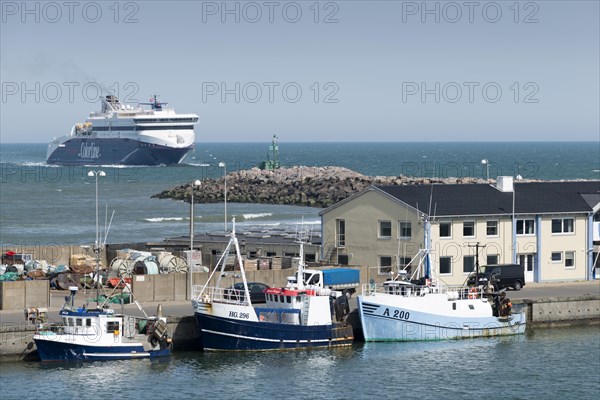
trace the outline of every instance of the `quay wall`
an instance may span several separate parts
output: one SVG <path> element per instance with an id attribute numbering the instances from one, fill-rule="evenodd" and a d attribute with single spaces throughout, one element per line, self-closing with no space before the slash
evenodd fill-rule
<path id="1" fill-rule="evenodd" d="M 184 301 L 191 300 L 191 290 L 189 282 L 190 275 L 183 273 L 175 274 L 143 275 L 134 275 L 132 281 L 132 290 L 137 301 L 144 302 Z M 28 281 L 0 282 L 0 310 L 21 310 L 27 307 L 49 307 L 50 293 L 49 280 L 30 280 Z M 273 287 L 280 287 L 285 286 L 288 276 L 294 273 L 291 269 L 275 269 L 271 270 L 264 270 L 246 271 L 247 282 L 262 282 Z M 193 285 L 204 285 L 211 275 L 207 272 L 194 272 L 192 278 Z M 366 267 L 348 267 L 361 270 L 361 284 L 366 284 Z M 227 286 L 234 283 L 231 277 L 227 276 L 222 278 Z M 382 283 L 386 276 L 381 276 L 377 283 Z M 211 283 L 215 285 L 218 277 L 214 276 Z"/>
<path id="2" fill-rule="evenodd" d="M 563 297 L 547 299 L 526 299 L 521 302 L 527 305 L 527 319 L 529 326 L 534 328 L 559 326 L 564 325 L 568 326 L 593 322 L 600 323 L 600 296 L 590 295 L 575 297 Z"/>
<path id="3" fill-rule="evenodd" d="M 0 282 L 0 310 L 22 310 L 31 307 L 49 307 L 50 303 L 50 289 L 48 280 L 30 280 L 26 281 L 4 281 Z"/>
<path id="4" fill-rule="evenodd" d="M 600 324 L 600 296 L 585 295 L 580 297 L 530 300 L 522 301 L 523 306 L 526 307 L 528 330 L 540 329 L 549 327 L 564 326 L 589 325 Z M 2 323 L 0 330 L 0 362 L 9 361 L 31 361 L 38 360 L 36 349 L 32 338 L 36 328 L 28 323 Z M 200 337 L 193 315 L 178 317 L 168 317 L 168 327 L 173 336 L 174 351 L 200 350 Z M 359 320 L 355 317 L 354 324 Z"/>

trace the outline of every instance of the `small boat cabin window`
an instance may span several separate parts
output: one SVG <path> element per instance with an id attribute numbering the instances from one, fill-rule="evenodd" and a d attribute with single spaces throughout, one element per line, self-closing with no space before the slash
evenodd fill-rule
<path id="1" fill-rule="evenodd" d="M 86 321 L 86 325 L 87 327 L 91 327 L 92 323 L 91 318 L 87 318 Z"/>
<path id="2" fill-rule="evenodd" d="M 296 302 L 301 302 L 301 296 L 296 296 Z"/>
<path id="3" fill-rule="evenodd" d="M 74 323 L 73 318 L 68 318 L 68 326 L 74 326 Z"/>
<path id="4" fill-rule="evenodd" d="M 107 333 L 111 333 L 117 331 L 119 331 L 119 322 L 117 321 L 111 321 L 107 322 Z"/>
<path id="5" fill-rule="evenodd" d="M 81 318 L 77 318 L 75 322 L 76 322 L 76 326 L 83 326 L 82 324 L 82 320 Z"/>
<path id="6" fill-rule="evenodd" d="M 281 303 L 285 302 L 284 301 L 283 296 L 281 295 L 278 296 L 278 301 Z"/>
<path id="7" fill-rule="evenodd" d="M 454 301 L 452 304 L 452 309 L 455 310 L 456 310 L 456 304 Z"/>
<path id="8" fill-rule="evenodd" d="M 68 325 L 68 319 L 65 317 L 63 317 L 63 323 L 64 325 Z"/>
<path id="9" fill-rule="evenodd" d="M 291 296 L 284 296 L 286 297 L 286 301 L 287 303 L 291 303 Z"/>

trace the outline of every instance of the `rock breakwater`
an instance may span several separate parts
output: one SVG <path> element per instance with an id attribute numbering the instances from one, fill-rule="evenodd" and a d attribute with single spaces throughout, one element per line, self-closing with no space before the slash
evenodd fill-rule
<path id="1" fill-rule="evenodd" d="M 330 206 L 371 185 L 420 185 L 434 183 L 450 184 L 459 183 L 485 183 L 485 180 L 473 178 L 430 178 L 410 177 L 401 175 L 397 177 L 379 176 L 366 176 L 346 168 L 330 166 L 320 167 L 309 167 L 297 166 L 269 171 L 256 168 L 234 172 L 227 175 L 227 201 L 237 203 L 254 203 L 308 206 L 322 208 Z M 194 203 L 215 203 L 224 201 L 224 178 L 218 179 L 209 179 L 202 181 L 202 186 L 194 189 Z M 187 183 L 157 194 L 153 198 L 167 198 L 189 202 L 191 191 L 191 184 Z"/>

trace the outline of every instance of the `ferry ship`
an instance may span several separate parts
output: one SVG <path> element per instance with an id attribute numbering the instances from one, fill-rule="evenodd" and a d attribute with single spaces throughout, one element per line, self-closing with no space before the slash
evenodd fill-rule
<path id="1" fill-rule="evenodd" d="M 115 95 L 107 95 L 101 99 L 102 107 L 101 112 L 91 112 L 85 123 L 74 124 L 69 134 L 52 140 L 48 147 L 47 156 L 47 164 L 70 165 L 144 165 L 148 166 L 178 164 L 193 149 L 195 142 L 194 126 L 198 121 L 197 114 L 178 114 L 164 102 L 159 102 L 155 95 L 148 103 L 140 103 L 136 107 L 121 103 Z"/>

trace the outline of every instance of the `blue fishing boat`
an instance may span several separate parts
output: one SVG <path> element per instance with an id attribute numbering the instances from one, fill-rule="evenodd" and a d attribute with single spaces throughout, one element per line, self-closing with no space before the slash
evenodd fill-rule
<path id="1" fill-rule="evenodd" d="M 300 259 L 297 278 L 294 283 L 282 288 L 270 288 L 265 291 L 265 306 L 255 307 L 252 303 L 235 229 L 235 222 L 227 247 L 208 280 L 206 285 L 193 287 L 193 298 L 192 303 L 204 350 L 234 350 L 241 351 L 264 350 L 280 350 L 310 348 L 324 348 L 351 345 L 353 340 L 352 327 L 341 318 L 335 323 L 332 318 L 332 311 L 336 300 L 330 290 L 307 285 L 303 280 L 304 261 L 303 254 L 303 241 L 300 242 Z M 233 274 L 225 271 L 226 260 L 232 247 L 236 251 L 236 270 L 232 273 L 242 278 L 244 290 L 222 287 L 223 278 Z M 214 287 L 207 286 L 214 278 L 218 281 Z"/>
<path id="2" fill-rule="evenodd" d="M 44 324 L 40 325 L 33 338 L 42 361 L 85 361 L 127 359 L 152 358 L 171 355 L 172 342 L 167 331 L 166 318 L 162 317 L 159 311 L 155 317 L 141 317 L 118 314 L 104 304 L 99 304 L 97 308 L 75 307 L 75 297 L 79 288 L 75 286 L 68 288 L 71 292 L 59 314 L 61 322 L 57 324 Z"/>

